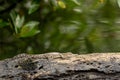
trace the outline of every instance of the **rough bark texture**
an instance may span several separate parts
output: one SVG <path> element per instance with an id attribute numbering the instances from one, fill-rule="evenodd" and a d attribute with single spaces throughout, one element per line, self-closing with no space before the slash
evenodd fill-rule
<path id="1" fill-rule="evenodd" d="M 118 53 L 96 53 L 92 54 L 80 55 L 69 53 L 61 53 L 53 52 L 55 53 L 50 53 L 35 55 L 21 54 L 9 59 L 7 59 L 0 61 L 0 80 L 120 80 L 120 54 Z"/>

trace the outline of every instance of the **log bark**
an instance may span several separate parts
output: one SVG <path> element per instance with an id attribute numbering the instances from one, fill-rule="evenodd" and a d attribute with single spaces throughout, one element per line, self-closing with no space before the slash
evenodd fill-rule
<path id="1" fill-rule="evenodd" d="M 120 80 L 120 53 L 102 53 L 84 54 L 81 55 L 69 53 L 63 53 L 53 52 L 51 53 L 42 54 L 32 55 L 24 54 L 20 54 L 12 58 L 7 59 L 3 60 L 0 61 L 0 80 Z"/>

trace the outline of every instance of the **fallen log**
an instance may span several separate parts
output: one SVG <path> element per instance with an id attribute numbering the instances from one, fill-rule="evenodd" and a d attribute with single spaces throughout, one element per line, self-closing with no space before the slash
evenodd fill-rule
<path id="1" fill-rule="evenodd" d="M 24 54 L 20 54 L 12 58 L 7 59 L 3 60 L 0 61 L 0 80 L 120 80 L 120 54 L 118 53 L 102 53 L 84 54 L 81 55 L 69 53 L 63 53 L 53 52 L 51 53 L 42 54 L 32 55 Z"/>

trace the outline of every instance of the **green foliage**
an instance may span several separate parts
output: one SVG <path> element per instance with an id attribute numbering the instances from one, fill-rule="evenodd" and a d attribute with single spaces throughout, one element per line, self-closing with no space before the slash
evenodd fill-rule
<path id="1" fill-rule="evenodd" d="M 13 27 L 15 31 L 16 35 L 18 33 L 18 29 L 20 29 L 23 25 L 24 21 L 24 17 L 20 18 L 19 14 L 18 16 L 13 10 L 10 14 L 11 20 L 11 27 Z"/>
<path id="2" fill-rule="evenodd" d="M 31 21 L 27 23 L 24 25 L 24 19 L 25 21 L 24 17 L 25 16 L 21 17 L 18 15 L 16 16 L 15 12 L 11 12 L 10 15 L 12 20 L 11 23 L 12 25 L 13 23 L 12 27 L 14 27 L 15 32 L 18 38 L 19 37 L 30 37 L 35 35 L 39 33 L 39 32 L 41 32 L 34 27 L 38 26 L 39 22 L 35 21 Z"/>
<path id="3" fill-rule="evenodd" d="M 66 6 L 64 2 L 62 1 L 58 1 L 58 5 L 62 8 L 66 8 Z"/>
<path id="4" fill-rule="evenodd" d="M 28 14 L 31 14 L 39 9 L 40 5 L 39 6 L 39 1 L 38 0 L 34 0 L 34 2 L 33 0 L 29 7 Z"/>
<path id="5" fill-rule="evenodd" d="M 21 28 L 20 35 L 20 37 L 30 37 L 35 35 L 39 33 L 40 31 L 34 28 L 40 23 L 38 22 L 32 21 L 30 22 L 29 22 Z"/>
<path id="6" fill-rule="evenodd" d="M 4 2 L 3 6 L 0 6 L 0 12 L 4 12 L 4 14 L 0 14 L 0 59 L 1 59 L 15 55 L 21 53 L 26 52 L 30 54 L 34 54 L 41 53 L 58 51 L 61 52 L 85 53 L 102 52 L 116 52 L 120 51 L 120 35 L 119 37 L 120 31 L 120 27 L 119 29 L 120 21 L 120 0 L 24 0 L 17 4 L 18 3 L 16 2 L 20 0 L 13 1 L 11 0 L 7 2 L 7 4 L 3 1 Z M 8 7 L 14 3 L 16 3 L 16 6 L 10 9 Z"/>

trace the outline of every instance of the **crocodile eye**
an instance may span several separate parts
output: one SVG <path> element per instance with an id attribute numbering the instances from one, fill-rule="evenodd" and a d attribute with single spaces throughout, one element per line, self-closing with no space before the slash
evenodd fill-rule
<path id="1" fill-rule="evenodd" d="M 21 66 L 20 65 L 16 65 L 13 67 L 17 68 L 21 68 Z"/>
<path id="2" fill-rule="evenodd" d="M 16 65 L 15 64 L 15 68 L 18 68 L 20 66 Z"/>

